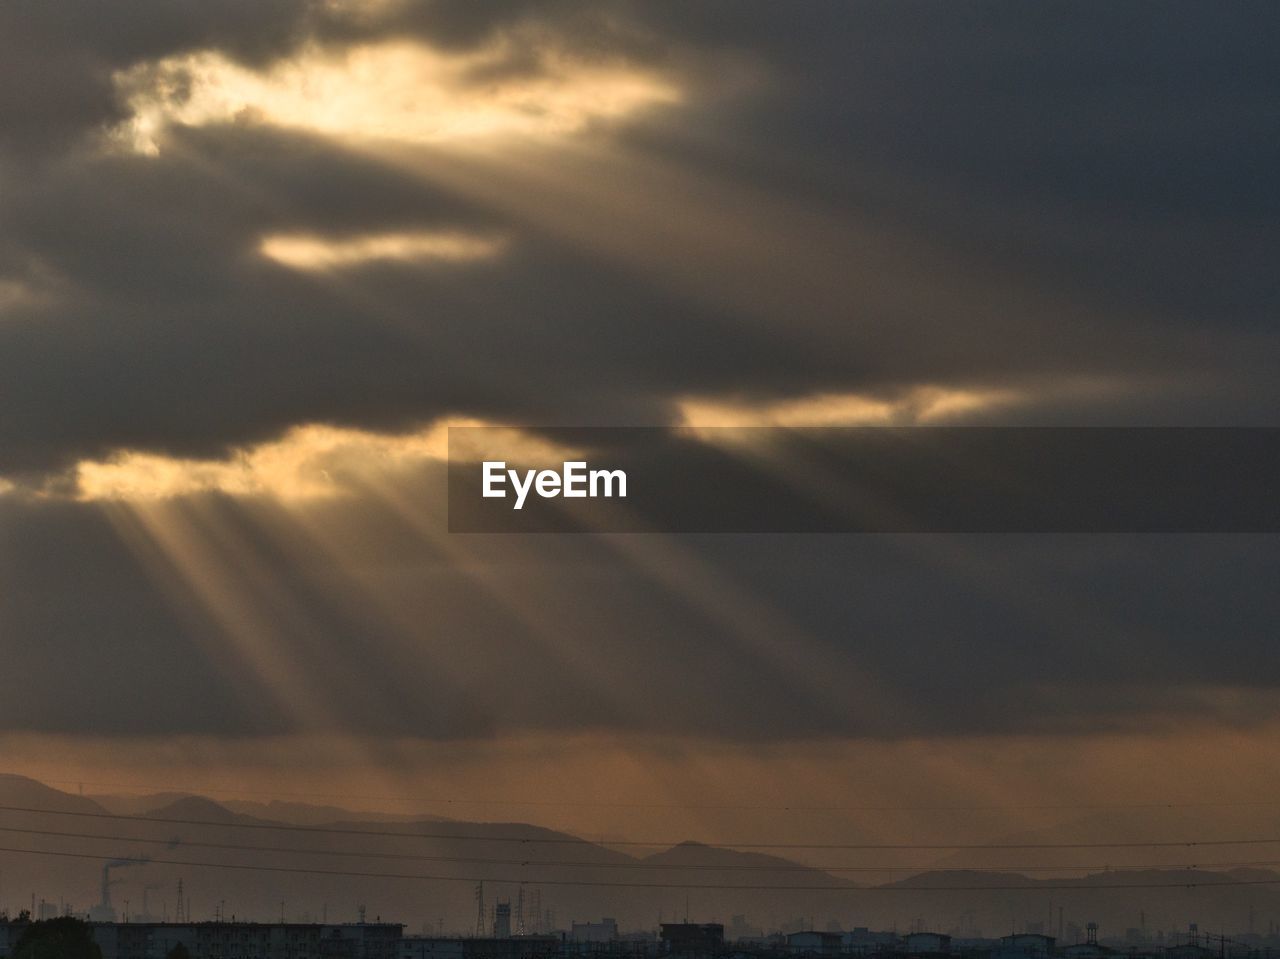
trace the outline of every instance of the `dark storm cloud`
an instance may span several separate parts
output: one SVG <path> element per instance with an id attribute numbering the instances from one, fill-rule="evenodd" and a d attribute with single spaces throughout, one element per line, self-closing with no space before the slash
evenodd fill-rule
<path id="1" fill-rule="evenodd" d="M 37 475 L 123 447 L 206 456 L 312 421 L 400 429 L 448 412 L 538 423 L 659 423 L 680 394 L 781 397 L 825 391 L 891 391 L 918 382 L 1036 385 L 1056 377 L 1133 379 L 1137 394 L 1056 398 L 1009 416 L 1075 422 L 1275 422 L 1280 341 L 1274 326 L 1280 246 L 1274 5 L 1111 7 L 889 3 L 409 3 L 365 17 L 338 3 L 147 0 L 117 7 L 53 0 L 0 5 L 0 276 L 50 287 L 0 313 L 0 475 Z M 884 541 L 689 542 L 688 548 L 813 637 L 823 678 L 850 676 L 848 692 L 820 702 L 807 684 L 741 643 L 731 625 L 630 569 L 598 543 L 542 544 L 550 618 L 582 647 L 550 655 L 528 628 L 371 504 L 354 504 L 349 514 L 381 532 L 389 570 L 409 571 L 399 597 L 433 633 L 445 670 L 399 660 L 323 569 L 298 570 L 263 545 L 264 561 L 312 613 L 312 630 L 286 635 L 297 661 L 326 664 L 313 679 L 346 727 L 450 737 L 530 724 L 662 729 L 744 737 L 1118 727 L 1169 712 L 1206 685 L 1269 691 L 1280 679 L 1265 652 L 1275 620 L 1273 545 L 1256 541 L 983 541 L 957 566 Z M 686 102 L 601 136 L 623 153 L 688 171 L 696 183 L 730 182 L 895 240 L 905 252 L 897 274 L 866 278 L 855 256 L 828 271 L 822 316 L 785 250 L 751 275 L 704 242 L 659 252 L 683 279 L 714 275 L 775 294 L 751 314 L 507 210 L 311 136 L 247 123 L 168 131 L 158 158 L 101 153 L 92 138 L 127 115 L 111 74 L 167 55 L 211 48 L 258 66 L 316 39 L 332 44 L 408 36 L 454 51 L 519 37 L 473 84 L 542 71 L 541 45 L 662 67 L 689 86 Z M 63 730 L 269 732 L 295 722 L 222 656 L 218 624 L 179 617 L 90 507 L 0 499 L 6 598 L 0 628 L 31 640 L 11 655 L 23 676 L 2 703 L 5 726 Z M 255 244 L 270 231 L 357 232 L 440 227 L 502 233 L 512 241 L 502 258 L 458 267 L 367 266 L 326 283 L 262 260 Z M 552 696 L 584 664 L 639 684 L 645 709 L 631 713 L 584 681 Z M 911 705 L 894 714 L 859 708 L 857 676 Z M 709 75 L 724 62 L 757 67 L 756 82 L 717 88 Z M 761 246 L 805 232 L 800 217 L 765 230 Z M 599 611 L 575 611 L 587 568 Z M 1191 709 L 1232 722 L 1247 717 L 1199 699 Z M 902 301 L 864 295 L 875 284 L 902 288 Z M 150 678 L 147 698 L 120 693 L 140 675 Z M 221 521 L 241 529 L 238 507 L 222 504 Z M 344 679 L 370 677 L 354 698 Z"/>
<path id="2" fill-rule="evenodd" d="M 62 300 L 0 323 L 0 388 L 9 414 L 0 423 L 5 469 L 54 468 L 122 446 L 210 455 L 229 444 L 267 438 L 295 423 L 317 420 L 376 427 L 404 427 L 448 411 L 526 422 L 661 422 L 672 395 L 748 391 L 761 395 L 885 387 L 902 382 L 1033 376 L 1041 370 L 1155 374 L 1207 357 L 1243 376 L 1266 361 L 1265 342 L 1226 332 L 1208 346 L 1145 320 L 1117 330 L 1082 315 L 1079 328 L 1045 328 L 1033 318 L 989 315 L 986 305 L 957 303 L 947 321 L 866 310 L 857 323 L 817 326 L 804 316 L 765 325 L 672 293 L 662 284 L 487 208 L 307 137 L 229 126 L 175 134 L 163 156 L 145 161 L 115 156 L 51 170 L 8 203 L 6 221 L 21 250 L 67 281 Z M 495 262 L 433 269 L 370 266 L 330 285 L 260 260 L 255 246 L 263 233 L 298 230 L 341 233 L 427 227 L 512 232 L 510 253 Z M 993 290 L 992 301 L 1016 310 L 1022 299 Z M 1001 333 L 1011 336 L 1001 350 L 990 341 Z M 1194 410 L 1197 423 L 1220 414 Z M 1112 352 L 1098 353 L 1101 336 Z"/>
<path id="3" fill-rule="evenodd" d="M 123 119 L 127 114 L 113 86 L 112 73 L 144 61 L 197 50 L 215 49 L 249 65 L 265 65 L 311 42 L 335 45 L 413 36 L 447 49 L 468 50 L 512 29 L 536 29 L 548 41 L 562 36 L 582 49 L 613 53 L 621 43 L 635 43 L 626 10 L 613 11 L 582 2 L 552 4 L 537 0 L 497 0 L 489 3 L 423 2 L 376 4 L 322 0 L 219 0 L 214 4 L 189 0 L 138 0 L 125 6 L 106 7 L 91 0 L 15 0 L 0 7 L 0 54 L 6 79 L 0 90 L 0 144 L 15 154 L 40 156 L 72 145 L 83 133 Z M 536 59 L 523 58 L 513 49 L 506 68 L 513 73 L 539 70 Z M 655 56 L 662 46 L 651 38 L 647 47 Z"/>
<path id="4" fill-rule="evenodd" d="M 112 83 L 112 73 L 138 61 L 198 47 L 214 46 L 246 56 L 276 54 L 303 36 L 304 14 L 310 5 L 302 0 L 233 0 L 219 5 L 148 0 L 111 9 L 92 2 L 19 0 L 0 6 L 0 54 L 5 82 L 0 85 L 0 143 L 9 154 L 37 163 L 77 144 L 84 134 L 126 117 Z"/>
<path id="5" fill-rule="evenodd" d="M 589 400 L 598 412 L 661 419 L 645 375 L 673 354 L 682 379 L 695 374 L 688 356 L 710 356 L 730 330 L 727 318 L 698 316 L 617 270 L 549 242 L 520 242 L 501 263 L 436 269 L 370 268 L 335 288 L 261 260 L 253 249 L 263 232 L 297 230 L 349 232 L 417 227 L 502 229 L 505 220 L 355 157 L 315 150 L 314 140 L 228 129 L 186 135 L 176 159 L 139 165 L 116 158 L 54 176 L 10 205 L 9 218 L 30 253 L 71 282 L 66 305 L 0 325 L 0 368 L 8 414 L 0 424 L 8 468 L 51 466 L 121 445 L 208 454 L 229 443 L 272 435 L 297 422 L 320 420 L 378 426 L 408 426 L 450 409 L 518 418 L 563 417 Z M 578 396 L 564 394 L 566 369 L 577 369 Z M 763 347 L 751 363 L 764 372 Z"/>
<path id="6" fill-rule="evenodd" d="M 525 420 L 612 416 L 654 422 L 673 393 L 783 395 L 927 381 L 1033 380 L 1041 372 L 1202 378 L 1172 416 L 1258 418 L 1272 403 L 1274 271 L 1264 269 L 1277 248 L 1272 144 L 1263 121 L 1279 80 L 1261 41 L 1271 18 L 1264 9 L 1223 14 L 1186 7 L 1154 26 L 1121 9 L 1082 17 L 1063 9 L 823 5 L 785 12 L 773 5 L 672 5 L 410 4 L 368 19 L 333 4 L 143 4 L 109 17 L 94 5 L 9 5 L 7 44 L 49 56 L 6 59 L 22 89 L 5 105 L 14 152 L 120 119 L 109 70 L 175 52 L 214 47 L 254 63 L 296 48 L 309 37 L 362 39 L 413 34 L 450 47 L 481 44 L 500 31 L 535 25 L 562 45 L 653 60 L 677 50 L 686 62 L 732 50 L 767 66 L 767 86 L 706 116 L 697 100 L 635 136 L 635 146 L 709 175 L 741 177 L 775 193 L 821 203 L 830 215 L 909 230 L 955 254 L 957 270 L 995 268 L 985 302 L 967 302 L 927 265 L 903 270 L 902 287 L 936 288 L 937 314 L 863 305 L 858 280 L 850 280 L 846 319 L 817 331 L 807 317 L 782 314 L 763 326 L 670 292 L 658 280 L 540 235 L 537 224 L 519 223 L 517 253 L 506 261 L 449 274 L 374 270 L 364 279 L 388 317 L 253 260 L 255 239 L 271 229 L 359 230 L 429 224 L 505 226 L 504 216 L 311 138 L 226 127 L 176 133 L 164 158 L 95 158 L 81 146 L 20 173 L 0 209 L 9 245 L 51 267 L 68 284 L 65 304 L 27 323 L 12 317 L 0 329 L 6 416 L 2 435 L 7 466 L 60 463 L 126 442 L 158 450 L 209 450 L 314 418 L 379 425 L 411 423 L 451 410 Z M 1003 274 L 1075 304 L 1047 321 L 1038 300 L 998 288 Z"/>
<path id="7" fill-rule="evenodd" d="M 1280 289 L 1266 263 L 1280 248 L 1280 188 L 1269 172 L 1280 160 L 1273 129 L 1280 79 L 1270 48 L 1280 29 L 1275 9 L 1253 3 L 1215 12 L 1194 4 L 1174 4 L 1155 20 L 1130 3 L 1081 14 L 1067 5 L 935 4 L 826 5 L 818 16 L 789 18 L 770 29 L 762 7 L 729 18 L 709 4 L 681 7 L 681 36 L 757 50 L 773 64 L 783 92 L 743 106 L 734 128 L 732 150 L 758 161 L 755 171 L 779 189 L 808 191 L 831 209 L 878 222 L 909 224 L 975 263 L 1003 262 L 1051 289 L 1070 291 L 1098 309 L 1114 309 L 1134 324 L 1150 318 L 1173 331 L 1244 328 L 1269 332 Z M 711 159 L 726 159 L 728 142 L 706 137 L 698 146 Z"/>

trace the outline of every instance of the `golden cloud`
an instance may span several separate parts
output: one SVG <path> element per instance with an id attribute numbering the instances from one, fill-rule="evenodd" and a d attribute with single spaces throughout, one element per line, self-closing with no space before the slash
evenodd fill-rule
<path id="1" fill-rule="evenodd" d="M 157 154 L 163 129 L 170 123 L 200 125 L 223 122 L 258 122 L 302 130 L 347 141 L 384 141 L 422 144 L 510 135 L 545 136 L 575 132 L 593 121 L 620 118 L 646 107 L 677 102 L 681 95 L 673 83 L 659 74 L 622 63 L 586 61 L 548 50 L 540 52 L 536 70 L 505 78 L 499 69 L 512 55 L 510 40 L 474 54 L 442 53 L 421 44 L 401 40 L 333 49 L 312 45 L 261 70 L 244 66 L 215 51 L 198 51 L 140 64 L 115 74 L 115 85 L 130 109 L 131 118 L 114 131 L 117 139 L 135 152 Z"/>
<path id="2" fill-rule="evenodd" d="M 127 449 L 103 460 L 83 460 L 72 469 L 71 496 L 81 501 L 147 502 L 211 493 L 240 497 L 264 496 L 292 502 L 322 499 L 349 494 L 364 480 L 393 477 L 432 461 L 444 461 L 449 457 L 448 426 L 491 426 L 488 430 L 467 433 L 468 445 L 457 444 L 453 450 L 454 459 L 480 460 L 487 455 L 485 445 L 502 451 L 502 458 L 513 461 L 541 462 L 573 458 L 577 451 L 555 445 L 516 428 L 495 427 L 478 420 L 441 420 L 413 433 L 392 434 L 315 424 L 295 427 L 275 441 L 240 448 L 220 459 L 183 458 Z"/>
<path id="3" fill-rule="evenodd" d="M 338 238 L 309 234 L 277 234 L 263 237 L 258 248 L 262 255 L 287 267 L 305 271 L 321 271 L 353 266 L 372 261 L 426 262 L 435 261 L 458 263 L 492 258 L 500 254 L 506 245 L 504 239 L 452 231 L 419 231 L 367 234 Z"/>
<path id="4" fill-rule="evenodd" d="M 721 427 L 821 427 L 915 425 L 934 424 L 1016 403 L 1025 397 L 1014 389 L 982 389 L 922 385 L 890 398 L 854 393 L 819 393 L 792 399 L 759 402 L 688 398 L 678 404 L 681 425 L 690 429 Z"/>

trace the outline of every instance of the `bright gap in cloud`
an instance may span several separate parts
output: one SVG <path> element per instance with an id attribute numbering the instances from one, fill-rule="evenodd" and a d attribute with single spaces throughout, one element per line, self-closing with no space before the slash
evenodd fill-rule
<path id="1" fill-rule="evenodd" d="M 335 238 L 309 234 L 279 234 L 266 236 L 260 242 L 259 251 L 263 256 L 293 269 L 308 271 L 322 271 L 354 266 L 374 261 L 417 263 L 434 261 L 460 263 L 488 259 L 498 256 L 506 245 L 502 238 L 447 231 L 420 231 L 371 234 Z"/>
<path id="2" fill-rule="evenodd" d="M 756 402 L 693 398 L 682 400 L 678 406 L 681 425 L 690 429 L 724 427 L 792 427 L 901 426 L 934 424 L 1016 403 L 1025 398 L 1020 392 L 1009 389 L 975 389 L 934 386 L 918 386 L 898 396 L 887 398 L 854 393 L 820 393 L 793 399 Z"/>
<path id="3" fill-rule="evenodd" d="M 332 50 L 313 45 L 262 70 L 248 68 L 215 51 L 200 51 L 143 63 L 116 74 L 113 81 L 133 116 L 114 132 L 119 139 L 136 152 L 157 154 L 166 124 L 200 125 L 223 122 L 260 123 L 292 128 L 350 141 L 385 141 L 427 143 L 517 135 L 542 136 L 572 133 L 595 121 L 621 118 L 646 107 L 679 102 L 680 90 L 658 73 L 619 62 L 585 61 L 551 49 L 538 50 L 531 69 L 503 72 L 521 53 L 508 40 L 472 54 L 446 54 L 417 43 L 400 40 Z"/>
<path id="4" fill-rule="evenodd" d="M 276 440 L 237 449 L 225 458 L 193 459 L 124 449 L 104 460 L 82 460 L 72 471 L 72 497 L 81 501 L 145 502 L 212 493 L 241 497 L 266 496 L 293 503 L 349 494 L 363 483 L 401 475 L 430 461 L 443 461 L 449 457 L 448 426 L 492 426 L 476 419 L 440 420 L 417 432 L 392 434 L 315 424 L 295 427 Z M 548 463 L 574 457 L 576 450 L 562 448 L 516 428 L 498 427 L 466 436 L 474 444 L 487 442 L 507 460 Z M 456 445 L 452 452 L 454 459 L 482 460 L 492 451 Z"/>

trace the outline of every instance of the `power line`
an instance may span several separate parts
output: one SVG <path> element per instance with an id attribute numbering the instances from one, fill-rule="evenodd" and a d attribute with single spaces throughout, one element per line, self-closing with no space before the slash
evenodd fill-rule
<path id="1" fill-rule="evenodd" d="M 1051 803 L 1047 804 L 911 805 L 890 804 L 876 805 L 810 804 L 679 803 L 600 800 L 555 800 L 423 797 L 335 793 L 298 792 L 202 787 L 202 792 L 226 796 L 262 796 L 267 798 L 360 800 L 374 802 L 417 803 L 425 805 L 476 806 L 619 808 L 624 809 L 729 810 L 774 812 L 971 812 L 1220 808 L 1280 806 L 1280 799 L 1235 800 L 1174 802 L 1165 800 L 1124 803 Z M 166 785 L 58 779 L 45 779 L 46 783 L 128 789 L 143 789 L 192 795 L 187 788 Z"/>
<path id="2" fill-rule="evenodd" d="M 140 816 L 81 810 L 54 810 L 29 807 L 0 805 L 0 811 L 176 825 L 194 825 L 224 828 L 344 835 L 499 843 L 650 847 L 675 847 L 687 840 L 604 840 L 597 842 L 567 835 L 545 836 L 503 836 L 395 830 L 381 830 L 259 822 L 251 823 L 218 821 L 176 817 Z M 1106 849 L 1149 848 L 1191 848 L 1209 846 L 1234 846 L 1280 844 L 1280 838 L 1241 839 L 1044 843 L 784 843 L 721 841 L 701 844 L 744 849 L 912 850 L 950 851 L 961 850 Z"/>
<path id="3" fill-rule="evenodd" d="M 1261 880 L 1225 880 L 1160 883 L 1111 883 L 1100 885 L 1076 882 L 1070 883 L 1022 885 L 1018 884 L 913 886 L 899 885 L 852 887 L 821 885 L 648 883 L 558 879 L 537 880 L 539 885 L 617 888 L 752 890 L 762 891 L 887 892 L 1055 891 L 1064 890 L 1190 889 L 1204 887 L 1280 885 L 1280 878 Z M 234 869 L 278 873 L 335 876 L 357 878 L 476 883 L 481 878 L 473 876 L 447 876 L 324 869 L 313 869 L 266 865 L 218 863 L 160 858 L 152 858 L 141 864 L 170 865 L 198 868 Z M 0 847 L 0 852 L 103 861 L 108 861 L 117 857 L 84 853 Z M 499 882 L 517 885 L 528 880 L 523 877 L 482 877 L 487 882 Z"/>
<path id="4" fill-rule="evenodd" d="M 783 861 L 775 864 L 734 864 L 622 862 L 610 861 L 552 860 L 442 856 L 391 852 L 319 849 L 300 847 L 222 843 L 184 839 L 124 836 L 0 826 L 0 832 L 45 837 L 161 845 L 171 848 L 184 847 L 244 852 L 325 856 L 347 858 L 491 865 L 507 865 L 542 868 L 547 867 L 656 870 L 693 870 L 731 872 L 746 871 L 784 872 L 875 873 L 910 871 L 925 872 L 938 870 L 934 866 L 898 864 L 849 866 L 811 865 Z M 1200 870 L 1247 867 L 1280 866 L 1280 860 L 1254 860 L 1250 861 L 1125 865 L 1124 872 L 1140 869 L 1179 870 Z M 1020 872 L 1109 871 L 1107 864 L 1003 865 L 983 867 L 986 871 L 994 870 Z"/>

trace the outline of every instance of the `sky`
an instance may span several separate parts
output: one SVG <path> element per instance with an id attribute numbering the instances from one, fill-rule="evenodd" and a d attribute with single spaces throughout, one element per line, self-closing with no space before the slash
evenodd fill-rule
<path id="1" fill-rule="evenodd" d="M 138 789 L 180 785 L 233 795 L 339 795 L 366 807 L 528 820 L 597 834 L 709 839 L 928 835 L 960 826 L 902 806 L 1088 803 L 1269 796 L 1280 779 L 1258 760 L 1280 744 L 1272 536 L 462 536 L 445 531 L 444 444 L 448 425 L 503 425 L 506 442 L 540 450 L 542 426 L 1279 425 L 1277 39 L 1280 16 L 1270 4 L 1026 4 L 308 0 L 140 0 L 108 9 L 87 0 L 0 4 L 0 633 L 9 681 L 0 703 L 0 739 L 10 772 Z M 1006 828 L 1026 811 L 983 819 L 978 831 Z M 779 816 L 804 801 L 842 810 Z M 746 782 L 764 812 L 737 809 Z"/>

